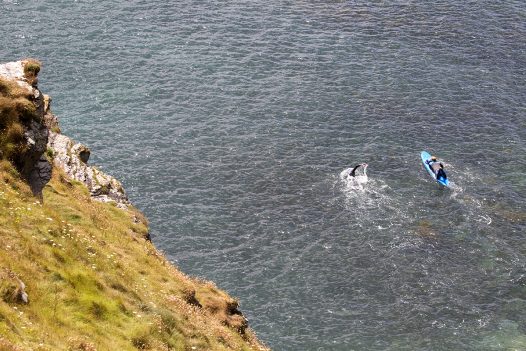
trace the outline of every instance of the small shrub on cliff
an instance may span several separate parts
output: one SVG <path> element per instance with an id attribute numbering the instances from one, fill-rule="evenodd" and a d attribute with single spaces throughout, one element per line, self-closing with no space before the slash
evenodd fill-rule
<path id="1" fill-rule="evenodd" d="M 0 286 L 0 294 L 2 298 L 3 301 L 12 304 L 19 303 L 23 302 L 21 296 L 21 291 L 19 287 L 15 284 L 12 283 L 7 285 L 5 284 L 2 284 L 6 286 Z"/>
<path id="2" fill-rule="evenodd" d="M 146 330 L 139 333 L 138 333 L 134 336 L 133 336 L 131 340 L 132 344 L 136 349 L 141 350 L 147 350 L 151 348 L 150 331 Z"/>
<path id="3" fill-rule="evenodd" d="M 28 59 L 23 62 L 24 64 L 24 74 L 29 84 L 34 85 L 37 81 L 37 76 L 40 71 L 41 65 L 41 64 L 38 60 L 32 59 Z"/>
<path id="4" fill-rule="evenodd" d="M 46 154 L 48 161 L 52 161 L 53 160 L 55 155 L 54 154 L 54 150 L 52 148 L 48 147 L 47 146 L 46 153 Z"/>
<path id="5" fill-rule="evenodd" d="M 27 76 L 27 74 L 36 75 L 34 76 L 38 75 L 39 72 L 41 67 L 41 63 L 37 60 L 33 59 L 27 59 L 24 63 L 24 72 Z"/>

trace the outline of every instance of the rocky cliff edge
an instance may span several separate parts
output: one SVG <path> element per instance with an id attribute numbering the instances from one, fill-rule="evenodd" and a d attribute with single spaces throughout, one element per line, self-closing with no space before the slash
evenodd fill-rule
<path id="1" fill-rule="evenodd" d="M 0 65 L 0 350 L 18 351 L 23 350 L 103 350 L 267 350 L 248 327 L 247 320 L 239 310 L 238 302 L 210 282 L 186 276 L 175 268 L 150 242 L 145 217 L 130 204 L 122 186 L 117 180 L 89 165 L 90 149 L 61 134 L 57 117 L 52 114 L 50 107 L 51 99 L 38 89 L 39 63 L 31 59 Z"/>
<path id="2" fill-rule="evenodd" d="M 121 208 L 125 209 L 129 204 L 128 198 L 120 182 L 113 177 L 106 174 L 95 167 L 88 164 L 90 149 L 86 146 L 73 140 L 67 136 L 61 134 L 58 118 L 51 112 L 51 98 L 41 92 L 38 88 L 38 80 L 27 76 L 27 70 L 28 60 L 0 64 L 0 77 L 9 80 L 15 81 L 21 88 L 26 90 L 37 108 L 36 117 L 26 127 L 25 135 L 30 151 L 25 154 L 24 161 L 21 172 L 28 181 L 35 195 L 40 196 L 43 188 L 51 177 L 51 166 L 50 161 L 63 170 L 71 179 L 81 182 L 86 185 L 94 199 L 103 202 L 114 202 Z"/>

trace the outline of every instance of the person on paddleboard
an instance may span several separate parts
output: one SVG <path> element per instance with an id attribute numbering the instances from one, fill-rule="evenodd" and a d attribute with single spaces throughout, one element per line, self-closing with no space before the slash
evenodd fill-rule
<path id="1" fill-rule="evenodd" d="M 438 162 L 436 157 L 432 156 L 430 160 L 426 161 L 426 162 L 435 175 L 437 179 L 447 179 L 447 176 L 444 169 L 442 162 Z"/>

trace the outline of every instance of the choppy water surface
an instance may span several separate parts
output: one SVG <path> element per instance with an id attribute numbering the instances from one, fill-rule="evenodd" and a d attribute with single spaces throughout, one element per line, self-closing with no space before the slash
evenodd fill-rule
<path id="1" fill-rule="evenodd" d="M 384 2 L 237 1 L 60 1 L 0 1 L 0 60 L 8 61 L 30 56 L 40 58 L 44 65 L 40 87 L 54 98 L 54 112 L 60 116 L 64 132 L 93 148 L 93 161 L 122 180 L 132 200 L 150 217 L 154 242 L 187 273 L 208 278 L 240 299 L 242 308 L 259 337 L 275 350 L 494 350 L 526 349 L 526 247 L 525 243 L 526 145 L 526 5 L 521 1 L 418 1 Z M 455 187 L 441 190 L 420 166 L 420 150 L 427 150 L 443 159 Z M 360 188 L 340 180 L 340 171 L 359 162 L 369 162 L 369 182 Z"/>

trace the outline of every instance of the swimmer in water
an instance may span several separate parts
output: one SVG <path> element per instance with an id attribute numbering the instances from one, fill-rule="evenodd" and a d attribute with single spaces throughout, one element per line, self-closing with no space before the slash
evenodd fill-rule
<path id="1" fill-rule="evenodd" d="M 358 170 L 359 170 L 361 166 L 363 169 L 363 176 L 367 177 L 366 173 L 366 169 L 368 166 L 368 164 L 367 163 L 363 163 L 356 165 L 350 172 L 347 176 L 353 178 L 357 177 L 356 172 Z"/>

